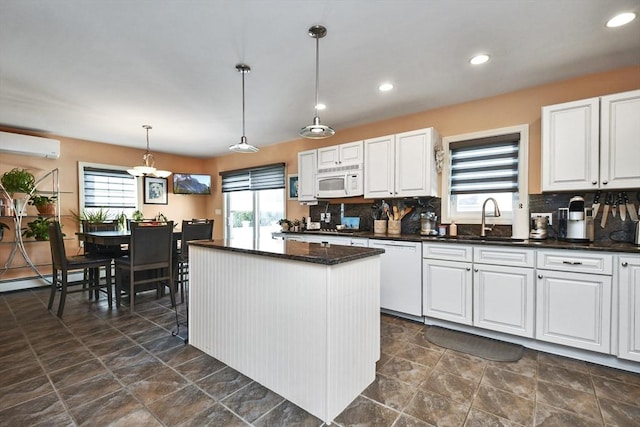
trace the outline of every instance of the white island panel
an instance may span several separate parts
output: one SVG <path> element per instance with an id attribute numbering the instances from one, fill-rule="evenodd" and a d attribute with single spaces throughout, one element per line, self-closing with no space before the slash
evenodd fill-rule
<path id="1" fill-rule="evenodd" d="M 330 422 L 375 379 L 375 364 L 380 355 L 379 313 L 380 301 L 380 256 L 375 256 L 333 265 L 318 264 L 194 246 L 190 246 L 189 343 L 272 390 L 326 422 Z"/>

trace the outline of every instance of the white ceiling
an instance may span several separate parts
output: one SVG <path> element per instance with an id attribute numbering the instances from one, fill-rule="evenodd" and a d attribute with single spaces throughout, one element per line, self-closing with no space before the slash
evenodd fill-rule
<path id="1" fill-rule="evenodd" d="M 640 0 L 191 0 L 0 0 L 0 125 L 47 132 L 57 135 L 141 148 L 146 144 L 142 124 L 151 124 L 151 150 L 204 157 L 226 154 L 228 145 L 239 142 L 242 131 L 242 101 L 241 78 L 234 65 L 243 61 L 253 69 L 246 77 L 246 136 L 251 144 L 263 146 L 296 139 L 300 128 L 312 122 L 315 93 L 315 40 L 306 34 L 309 27 L 318 23 L 327 27 L 328 35 L 320 41 L 320 100 L 329 107 L 320 113 L 321 123 L 332 126 L 337 132 L 353 126 L 583 75 L 640 63 L 640 18 L 625 27 L 610 29 L 603 24 L 620 11 L 640 11 Z M 491 54 L 491 62 L 478 67 L 469 66 L 468 59 L 479 51 Z M 387 94 L 376 91 L 379 82 L 392 81 L 396 88 Z"/>

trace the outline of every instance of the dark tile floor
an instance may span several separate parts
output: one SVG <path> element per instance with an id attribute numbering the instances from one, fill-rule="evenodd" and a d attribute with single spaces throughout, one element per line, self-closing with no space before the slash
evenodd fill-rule
<path id="1" fill-rule="evenodd" d="M 110 311 L 104 302 L 89 302 L 81 293 L 70 296 L 62 321 L 46 310 L 47 290 L 0 294 L 0 426 L 157 426 L 321 426 L 320 421 L 264 387 L 170 334 L 176 323 L 174 312 L 169 309 L 168 298 L 156 300 L 150 295 L 138 299 L 136 314 L 130 315 L 127 308 Z M 341 426 L 392 426 L 396 427 L 445 426 L 640 426 L 640 375 L 528 350 L 520 361 L 513 363 L 491 362 L 435 346 L 423 339 L 424 325 L 384 315 L 381 324 L 382 357 L 377 367 L 377 378 L 334 422 Z"/>

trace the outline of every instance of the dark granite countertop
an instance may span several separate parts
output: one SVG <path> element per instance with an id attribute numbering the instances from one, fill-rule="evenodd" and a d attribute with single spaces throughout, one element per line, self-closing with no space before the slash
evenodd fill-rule
<path id="1" fill-rule="evenodd" d="M 497 238 L 489 235 L 485 240 L 477 236 L 459 236 L 455 237 L 443 236 L 427 236 L 404 234 L 399 235 L 381 234 L 375 234 L 369 231 L 342 232 L 305 231 L 301 233 L 283 232 L 283 234 L 308 234 L 366 238 L 371 239 L 422 242 L 453 243 L 466 244 L 497 245 L 503 245 L 515 247 L 526 247 L 542 249 L 560 249 L 601 251 L 640 254 L 640 247 L 630 243 L 606 242 L 580 243 L 575 243 L 550 239 L 540 240 Z"/>
<path id="2" fill-rule="evenodd" d="M 384 250 L 372 248 L 336 245 L 326 245 L 318 243 L 311 243 L 273 239 L 255 241 L 251 240 L 230 240 L 196 241 L 190 243 L 190 245 L 214 249 L 231 251 L 255 255 L 327 265 L 334 265 L 382 254 Z"/>

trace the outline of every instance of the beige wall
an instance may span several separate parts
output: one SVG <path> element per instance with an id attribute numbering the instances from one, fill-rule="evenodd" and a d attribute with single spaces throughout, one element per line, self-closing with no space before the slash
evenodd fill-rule
<path id="1" fill-rule="evenodd" d="M 285 162 L 287 174 L 297 173 L 297 152 L 310 149 L 434 126 L 442 136 L 448 136 L 527 123 L 530 127 L 529 182 L 531 193 L 540 193 L 540 114 L 542 106 L 630 90 L 640 89 L 640 65 L 603 73 L 590 75 L 451 106 L 426 111 L 343 130 L 339 129 L 334 137 L 324 140 L 312 140 L 300 139 L 264 147 L 256 154 L 232 154 L 206 160 L 154 152 L 157 166 L 179 172 L 206 173 L 212 174 L 213 196 L 185 196 L 169 194 L 169 205 L 142 205 L 146 217 L 155 216 L 160 210 L 169 218 L 177 221 L 194 217 L 204 217 L 215 218 L 214 237 L 222 237 L 222 215 L 215 215 L 215 209 L 223 209 L 219 172 L 273 163 Z M 35 133 L 30 133 L 37 136 L 52 137 L 61 140 L 61 159 L 53 160 L 3 154 L 0 159 L 0 174 L 14 167 L 31 168 L 38 176 L 54 168 L 60 168 L 63 215 L 78 209 L 77 161 L 129 166 L 142 158 L 143 150 L 129 148 L 107 144 Z M 298 218 L 308 214 L 308 207 L 299 205 L 296 201 L 287 201 L 287 218 Z M 0 263 L 4 264 L 8 246 L 3 244 L 0 248 Z M 39 259 L 46 264 L 48 257 L 48 247 L 45 246 Z M 26 133 L 13 129 L 0 127 L 4 131 Z M 368 203 L 363 198 L 348 201 Z M 68 235 L 74 226 L 73 222 L 66 229 Z"/>

